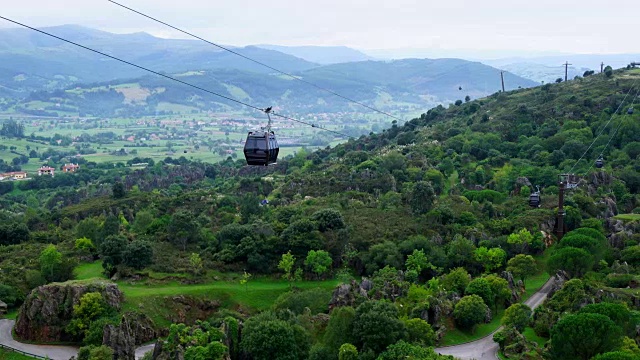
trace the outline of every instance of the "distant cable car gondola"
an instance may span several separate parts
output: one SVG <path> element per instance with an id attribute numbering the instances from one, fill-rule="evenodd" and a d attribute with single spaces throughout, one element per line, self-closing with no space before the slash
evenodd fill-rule
<path id="1" fill-rule="evenodd" d="M 629 107 L 627 113 L 630 115 L 634 113 L 634 109 L 633 107 Z"/>
<path id="2" fill-rule="evenodd" d="M 269 121 L 267 127 L 264 131 L 257 131 L 249 132 L 244 147 L 244 153 L 247 165 L 254 166 L 267 166 L 276 163 L 279 151 L 279 147 L 274 133 L 271 129 L 271 120 L 270 116 L 271 106 L 263 111 L 268 115 Z"/>
<path id="3" fill-rule="evenodd" d="M 604 164 L 604 161 L 602 157 L 600 157 L 600 158 L 596 160 L 595 164 L 596 168 L 601 169 L 599 168 L 603 168 Z"/>
<path id="4" fill-rule="evenodd" d="M 529 206 L 535 208 L 539 208 L 541 205 L 541 197 L 539 188 L 538 186 L 538 190 L 535 192 L 530 194 L 529 201 Z"/>

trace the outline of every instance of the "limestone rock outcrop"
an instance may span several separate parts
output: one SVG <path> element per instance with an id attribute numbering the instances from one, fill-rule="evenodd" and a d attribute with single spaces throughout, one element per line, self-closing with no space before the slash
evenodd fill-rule
<path id="1" fill-rule="evenodd" d="M 135 335 L 133 332 L 132 325 L 124 316 L 119 326 L 109 325 L 105 326 L 103 334 L 103 344 L 114 350 L 114 358 L 120 360 L 135 360 Z"/>
<path id="2" fill-rule="evenodd" d="M 66 328 L 72 318 L 73 312 L 73 306 L 78 304 L 81 297 L 87 293 L 94 292 L 100 292 L 107 303 L 118 310 L 124 298 L 123 293 L 119 290 L 117 285 L 109 282 L 79 282 L 71 281 L 63 283 L 55 283 L 41 286 L 35 289 L 28 295 L 20 309 L 15 328 L 16 335 L 23 340 L 38 342 L 64 342 L 73 340 L 72 335 L 66 332 Z"/>

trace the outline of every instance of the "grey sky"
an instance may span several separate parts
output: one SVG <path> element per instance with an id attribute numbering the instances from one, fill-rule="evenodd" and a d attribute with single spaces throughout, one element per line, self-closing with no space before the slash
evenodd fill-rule
<path id="1" fill-rule="evenodd" d="M 421 48 L 444 50 L 464 49 L 474 52 L 515 52 L 612 53 L 640 52 L 638 43 L 633 40 L 639 29 L 640 2 L 633 0 L 444 0 L 220 0 L 201 1 L 195 0 L 120 0 L 125 4 L 214 41 L 235 45 L 268 43 L 283 45 L 343 45 L 364 49 Z M 47 26 L 73 23 L 115 32 L 145 31 L 161 37 L 182 37 L 169 29 L 118 7 L 105 0 L 0 0 L 0 14 L 36 26 Z M 0 27 L 10 26 L 0 20 Z"/>

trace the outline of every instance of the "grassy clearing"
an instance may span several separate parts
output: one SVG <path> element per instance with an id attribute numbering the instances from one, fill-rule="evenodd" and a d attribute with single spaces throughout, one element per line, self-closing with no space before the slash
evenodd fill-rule
<path id="1" fill-rule="evenodd" d="M 239 277 L 232 274 L 220 274 L 214 271 L 207 274 L 207 282 L 203 284 L 188 285 L 182 284 L 178 280 L 183 278 L 189 279 L 192 275 L 177 273 L 160 273 L 150 272 L 148 280 L 136 284 L 126 281 L 116 282 L 125 296 L 124 311 L 142 311 L 151 317 L 158 326 L 168 326 L 177 309 L 167 305 L 172 303 L 164 299 L 176 296 L 187 296 L 199 299 L 214 300 L 219 302 L 222 308 L 241 310 L 247 312 L 262 311 L 270 308 L 276 299 L 283 293 L 289 290 L 290 285 L 287 281 L 268 278 L 256 278 L 250 281 L 247 287 L 239 283 Z M 83 281 L 97 279 L 104 279 L 101 261 L 81 264 L 74 271 L 77 281 Z M 338 284 L 339 280 L 329 280 L 325 281 L 301 281 L 293 284 L 301 289 L 321 288 L 331 292 Z M 218 281 L 213 280 L 214 276 L 223 279 Z"/>
<path id="2" fill-rule="evenodd" d="M 621 214 L 617 215 L 613 218 L 625 221 L 636 221 L 640 220 L 640 214 Z"/>
<path id="3" fill-rule="evenodd" d="M 134 285 L 119 282 L 119 286 L 125 295 L 125 302 L 123 306 L 123 310 L 141 311 L 149 315 L 158 326 L 169 326 L 171 317 L 175 315 L 175 311 L 162 298 L 177 296 L 188 296 L 200 299 L 214 300 L 219 301 L 222 308 L 241 310 L 247 312 L 262 311 L 270 308 L 279 295 L 289 290 L 289 283 L 285 281 L 266 279 L 257 279 L 250 282 L 247 288 L 238 282 L 220 281 L 207 284 L 191 285 L 185 285 L 175 282 L 160 286 Z M 295 283 L 297 287 L 302 289 L 321 288 L 330 291 L 338 284 L 337 279 L 319 282 L 306 281 Z"/>
<path id="4" fill-rule="evenodd" d="M 5 319 L 16 320 L 18 312 L 18 309 L 10 309 L 7 314 L 2 317 Z"/>
<path id="5" fill-rule="evenodd" d="M 543 349 L 544 345 L 548 340 L 547 338 L 541 337 L 537 335 L 531 327 L 527 327 L 522 334 L 524 335 L 526 339 L 530 341 L 535 342 Z"/>
<path id="6" fill-rule="evenodd" d="M 523 302 L 527 300 L 536 292 L 548 281 L 550 277 L 548 273 L 544 272 L 543 273 L 535 275 L 527 279 L 525 293 L 522 298 Z"/>
<path id="7" fill-rule="evenodd" d="M 32 360 L 33 358 L 14 352 L 2 349 L 0 349 L 0 360 Z"/>
<path id="8" fill-rule="evenodd" d="M 74 270 L 75 279 L 80 280 L 86 280 L 90 279 L 99 278 L 104 279 L 104 275 L 102 273 L 103 270 L 101 261 L 97 261 L 92 263 L 84 263 L 77 266 Z"/>
<path id="9" fill-rule="evenodd" d="M 499 309 L 494 315 L 492 321 L 486 324 L 481 324 L 477 326 L 474 332 L 463 330 L 456 328 L 448 332 L 443 339 L 442 344 L 444 346 L 448 346 L 460 344 L 476 340 L 484 337 L 492 333 L 500 326 L 502 318 L 504 314 L 504 309 Z"/>

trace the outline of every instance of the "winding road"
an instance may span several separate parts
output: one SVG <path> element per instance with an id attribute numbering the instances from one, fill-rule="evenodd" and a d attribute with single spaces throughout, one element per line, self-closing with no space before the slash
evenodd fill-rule
<path id="1" fill-rule="evenodd" d="M 44 357 L 47 356 L 52 360 L 68 360 L 78 354 L 78 348 L 70 346 L 38 345 L 21 343 L 13 339 L 12 329 L 16 321 L 4 319 L 0 321 L 0 344 L 28 353 Z M 452 355 L 459 359 L 493 360 L 497 359 L 498 344 L 493 341 L 493 332 L 490 335 L 475 341 L 459 345 L 439 348 L 434 349 L 436 352 L 444 355 Z M 535 293 L 524 303 L 534 309 L 543 303 L 553 284 L 554 277 L 551 277 L 539 291 Z M 135 354 L 137 360 L 141 359 L 146 352 L 153 350 L 154 344 L 149 344 L 136 349 Z"/>
<path id="2" fill-rule="evenodd" d="M 502 328 L 500 327 L 490 334 L 478 340 L 464 344 L 439 348 L 434 349 L 436 352 L 443 355 L 451 355 L 457 358 L 465 360 L 475 359 L 476 360 L 494 360 L 499 359 L 497 355 L 499 347 L 498 344 L 493 341 L 493 334 Z M 551 288 L 555 278 L 553 275 L 543 286 L 540 290 L 535 293 L 523 303 L 534 309 L 543 303 L 547 296 Z"/>
<path id="3" fill-rule="evenodd" d="M 13 339 L 12 330 L 16 321 L 4 319 L 0 321 L 0 344 L 31 354 L 43 357 L 48 357 L 52 360 L 68 360 L 72 357 L 77 357 L 78 351 L 78 347 L 66 346 L 42 345 L 20 343 Z M 135 352 L 136 360 L 141 359 L 146 352 L 153 350 L 154 344 L 150 344 L 137 348 Z"/>

